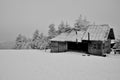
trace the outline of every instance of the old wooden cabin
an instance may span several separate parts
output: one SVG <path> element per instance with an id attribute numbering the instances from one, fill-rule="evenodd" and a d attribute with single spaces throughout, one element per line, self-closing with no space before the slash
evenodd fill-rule
<path id="1" fill-rule="evenodd" d="M 110 53 L 111 49 L 111 40 L 114 39 L 115 39 L 114 33 L 113 29 L 108 26 L 110 25 L 90 25 L 86 31 L 81 31 L 74 29 L 69 32 L 63 33 L 62 33 L 56 37 L 52 39 L 51 40 L 51 52 L 62 52 L 74 50 L 76 51 L 85 52 L 91 54 L 99 55 L 103 55 L 107 53 Z"/>

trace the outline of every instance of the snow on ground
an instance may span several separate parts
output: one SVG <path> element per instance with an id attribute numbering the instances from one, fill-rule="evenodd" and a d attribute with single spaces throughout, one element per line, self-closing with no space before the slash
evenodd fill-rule
<path id="1" fill-rule="evenodd" d="M 107 57 L 93 56 L 82 56 L 82 53 L 73 52 L 57 53 L 49 53 L 49 51 L 46 52 L 37 50 L 0 50 L 0 80 L 120 80 L 120 58 L 119 54 L 118 56 L 111 55 Z"/>

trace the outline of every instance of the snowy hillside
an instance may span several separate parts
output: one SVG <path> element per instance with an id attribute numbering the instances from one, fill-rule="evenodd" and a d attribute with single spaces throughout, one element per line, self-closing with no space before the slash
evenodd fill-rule
<path id="1" fill-rule="evenodd" d="M 9 41 L 7 42 L 1 42 L 0 45 L 0 49 L 13 49 L 15 46 L 15 41 Z"/>
<path id="2" fill-rule="evenodd" d="M 1 50 L 0 53 L 0 80 L 120 80 L 120 56 L 110 56 L 106 57 L 90 56 L 82 56 L 82 53 L 71 52 L 61 53 L 52 53 L 36 50 Z"/>

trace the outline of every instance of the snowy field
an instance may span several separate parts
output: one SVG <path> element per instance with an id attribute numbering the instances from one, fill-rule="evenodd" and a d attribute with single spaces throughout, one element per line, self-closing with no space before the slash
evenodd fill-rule
<path id="1" fill-rule="evenodd" d="M 59 53 L 49 53 L 49 51 L 45 52 L 46 51 L 32 50 L 0 50 L 0 80 L 120 80 L 120 56 L 118 55 L 111 55 L 107 57 L 93 56 L 82 56 L 82 53 L 73 52 Z"/>

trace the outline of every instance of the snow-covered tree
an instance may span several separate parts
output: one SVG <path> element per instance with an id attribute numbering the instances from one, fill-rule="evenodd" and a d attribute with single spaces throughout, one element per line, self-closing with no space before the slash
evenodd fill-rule
<path id="1" fill-rule="evenodd" d="M 40 39 L 40 37 L 39 30 L 36 30 L 33 34 L 32 43 L 31 47 L 34 49 L 38 49 L 38 43 Z"/>
<path id="2" fill-rule="evenodd" d="M 82 30 L 86 30 L 89 24 L 89 20 L 88 22 L 86 18 L 83 19 L 81 14 L 80 17 L 76 20 L 75 25 L 74 23 L 75 28 Z"/>
<path id="3" fill-rule="evenodd" d="M 39 30 L 36 30 L 33 35 L 33 41 L 39 39 Z"/>
<path id="4" fill-rule="evenodd" d="M 58 36 L 60 34 L 68 31 L 72 29 L 71 28 L 70 26 L 66 21 L 66 25 L 63 21 L 59 24 L 58 28 L 58 32 L 57 30 Z"/>
<path id="5" fill-rule="evenodd" d="M 39 38 L 39 40 L 37 40 L 37 49 L 43 49 L 42 46 L 42 45 L 44 41 L 44 37 L 43 33 L 40 33 Z"/>
<path id="6" fill-rule="evenodd" d="M 42 33 L 41 32 L 39 36 L 41 40 L 42 39 L 44 38 L 44 34 Z"/>
<path id="7" fill-rule="evenodd" d="M 40 31 L 36 30 L 33 35 L 33 37 L 31 47 L 34 49 L 41 49 L 39 50 L 44 49 L 46 48 L 46 45 L 48 45 L 48 41 L 46 41 L 46 38 L 43 33 L 39 33 L 39 32 Z"/>
<path id="8" fill-rule="evenodd" d="M 64 25 L 65 29 L 64 27 L 65 30 L 64 31 L 66 32 L 71 30 L 72 29 L 68 23 L 66 21 L 65 27 Z"/>
<path id="9" fill-rule="evenodd" d="M 29 40 L 28 38 L 24 48 L 27 49 L 32 49 L 32 41 L 29 37 Z"/>
<path id="10" fill-rule="evenodd" d="M 58 27 L 58 35 L 61 33 L 65 32 L 65 25 L 63 21 L 62 20 Z"/>
<path id="11" fill-rule="evenodd" d="M 49 27 L 49 29 L 48 34 L 50 39 L 55 37 L 56 36 L 56 32 L 55 25 L 54 24 L 50 24 Z"/>
<path id="12" fill-rule="evenodd" d="M 27 42 L 27 38 L 26 37 L 21 35 L 20 33 L 16 39 L 16 49 L 24 49 Z"/>

